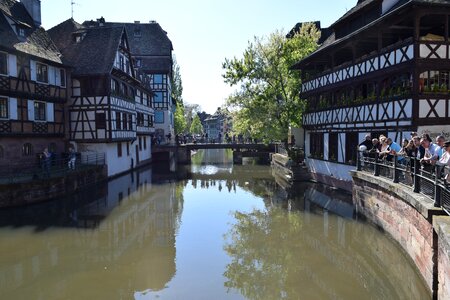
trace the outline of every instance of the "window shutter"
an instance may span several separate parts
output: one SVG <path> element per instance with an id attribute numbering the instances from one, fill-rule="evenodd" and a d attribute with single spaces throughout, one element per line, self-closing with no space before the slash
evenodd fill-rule
<path id="1" fill-rule="evenodd" d="M 50 122 L 54 122 L 54 104 L 52 103 L 46 103 L 46 107 L 47 121 Z"/>
<path id="2" fill-rule="evenodd" d="M 8 69 L 9 75 L 13 77 L 17 77 L 17 58 L 15 55 L 9 54 L 8 57 Z"/>
<path id="3" fill-rule="evenodd" d="M 61 69 L 55 69 L 55 85 L 60 86 L 61 86 L 60 70 Z"/>
<path id="4" fill-rule="evenodd" d="M 15 98 L 9 98 L 9 118 L 12 120 L 18 120 L 17 103 L 17 99 Z"/>
<path id="5" fill-rule="evenodd" d="M 49 84 L 54 85 L 56 85 L 56 80 L 55 76 L 56 76 L 55 72 L 55 68 L 53 66 L 49 66 L 48 68 L 49 72 L 48 77 L 49 75 Z"/>
<path id="6" fill-rule="evenodd" d="M 32 81 L 36 81 L 36 62 L 32 60 L 30 60 L 30 77 Z"/>
<path id="7" fill-rule="evenodd" d="M 27 102 L 28 116 L 28 120 L 30 121 L 34 121 L 34 101 L 32 100 L 28 100 Z"/>

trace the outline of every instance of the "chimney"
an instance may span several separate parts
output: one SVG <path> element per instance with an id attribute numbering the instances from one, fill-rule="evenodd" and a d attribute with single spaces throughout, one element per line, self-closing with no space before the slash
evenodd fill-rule
<path id="1" fill-rule="evenodd" d="M 34 22 L 35 26 L 39 27 L 40 25 L 41 27 L 41 5 L 40 0 L 21 0 L 21 2 L 24 6 L 32 18 Z"/>
<path id="2" fill-rule="evenodd" d="M 134 21 L 135 24 L 140 24 L 140 21 Z"/>

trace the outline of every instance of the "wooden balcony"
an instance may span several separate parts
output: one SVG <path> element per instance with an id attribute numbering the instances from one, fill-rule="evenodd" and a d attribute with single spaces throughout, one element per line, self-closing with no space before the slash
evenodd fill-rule
<path id="1" fill-rule="evenodd" d="M 378 53 L 364 56 L 357 59 L 353 65 L 349 62 L 341 65 L 331 70 L 326 71 L 317 76 L 317 77 L 302 84 L 301 93 L 306 94 L 326 86 L 354 79 L 378 71 L 410 61 L 417 57 L 414 52 L 414 44 L 411 38 L 396 44 L 392 45 L 382 50 Z M 433 42 L 420 42 L 426 49 L 428 44 L 430 48 L 434 49 Z M 429 53 L 425 50 L 424 55 Z"/>

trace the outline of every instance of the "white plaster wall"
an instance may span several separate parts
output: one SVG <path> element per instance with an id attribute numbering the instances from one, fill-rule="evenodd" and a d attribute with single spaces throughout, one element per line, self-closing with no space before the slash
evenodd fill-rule
<path id="1" fill-rule="evenodd" d="M 118 174 L 129 170 L 131 165 L 131 159 L 133 158 L 131 148 L 130 151 L 130 156 L 127 156 L 126 143 L 122 142 L 122 157 L 117 157 L 117 143 L 91 144 L 78 144 L 78 151 L 82 153 L 82 155 L 85 154 L 95 153 L 96 152 L 105 154 L 105 162 L 108 167 L 108 177 L 113 176 Z"/>
<path id="2" fill-rule="evenodd" d="M 311 154 L 310 149 L 310 133 L 311 132 L 307 131 L 305 133 L 305 155 L 306 157 Z"/>
<path id="3" fill-rule="evenodd" d="M 306 162 L 308 168 L 311 172 L 328 176 L 336 178 L 340 180 L 349 181 L 353 181 L 349 173 L 350 170 L 354 170 L 357 168 L 354 166 L 345 165 L 341 164 L 338 164 L 331 162 L 319 160 L 308 158 Z"/>

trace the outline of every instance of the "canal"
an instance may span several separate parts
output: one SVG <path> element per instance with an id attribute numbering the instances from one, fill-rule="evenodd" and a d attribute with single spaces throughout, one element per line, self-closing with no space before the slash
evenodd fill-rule
<path id="1" fill-rule="evenodd" d="M 282 188 L 273 175 L 270 166 L 257 165 L 251 160 L 240 166 L 233 166 L 231 152 L 223 150 L 208 150 L 195 153 L 190 167 L 176 169 L 174 165 L 166 166 L 154 166 L 112 180 L 82 193 L 31 207 L 0 210 L 0 299 L 292 299 L 431 299 L 430 295 L 414 267 L 400 248 L 385 234 L 356 216 L 350 195 L 312 183 L 304 183 L 292 188 Z"/>

